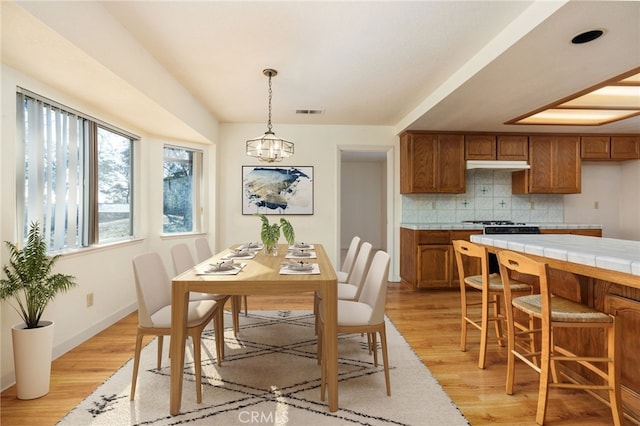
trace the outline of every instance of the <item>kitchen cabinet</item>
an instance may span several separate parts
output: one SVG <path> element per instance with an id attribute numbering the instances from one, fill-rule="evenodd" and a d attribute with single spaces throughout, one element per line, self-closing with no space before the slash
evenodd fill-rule
<path id="1" fill-rule="evenodd" d="M 588 160 L 623 160 L 636 159 L 640 158 L 640 137 L 636 136 L 583 136 L 581 139 L 581 158 Z"/>
<path id="2" fill-rule="evenodd" d="M 450 230 L 413 230 L 401 227 L 400 238 L 400 275 L 403 282 L 417 289 L 436 288 L 459 288 L 459 279 L 452 241 L 458 239 L 469 241 L 471 234 L 482 234 L 481 230 L 468 231 Z M 472 274 L 480 274 L 481 270 L 480 263 L 473 259 L 465 259 L 465 268 Z"/>
<path id="3" fill-rule="evenodd" d="M 465 193 L 465 187 L 464 135 L 450 134 L 438 134 L 414 132 L 405 132 L 400 139 L 400 192 L 404 194 L 415 193 Z"/>
<path id="4" fill-rule="evenodd" d="M 530 169 L 512 173 L 512 193 L 517 194 L 542 193 L 554 193 L 561 194 L 580 193 L 581 185 L 580 136 L 552 135 L 531 135 L 529 139 L 529 159 Z"/>
<path id="5" fill-rule="evenodd" d="M 524 161 L 528 161 L 528 136 L 524 135 L 497 135 L 467 134 L 465 137 L 465 160 L 475 160 Z"/>

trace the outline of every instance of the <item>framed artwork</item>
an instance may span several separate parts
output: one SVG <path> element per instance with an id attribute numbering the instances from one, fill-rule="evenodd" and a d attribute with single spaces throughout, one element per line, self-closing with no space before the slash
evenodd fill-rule
<path id="1" fill-rule="evenodd" d="M 268 215 L 298 215 L 313 214 L 313 175 L 314 171 L 313 166 L 305 166 L 301 167 L 295 166 L 290 167 L 270 166 L 242 166 L 242 214 L 247 215 L 257 213 Z"/>

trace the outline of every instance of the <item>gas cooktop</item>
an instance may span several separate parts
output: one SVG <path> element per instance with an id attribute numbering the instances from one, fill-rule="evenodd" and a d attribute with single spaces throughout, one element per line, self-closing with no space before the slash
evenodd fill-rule
<path id="1" fill-rule="evenodd" d="M 467 220 L 462 222 L 465 223 L 477 224 L 494 226 L 497 225 L 503 226 L 506 225 L 524 225 L 524 223 L 514 223 L 513 221 L 505 220 Z"/>

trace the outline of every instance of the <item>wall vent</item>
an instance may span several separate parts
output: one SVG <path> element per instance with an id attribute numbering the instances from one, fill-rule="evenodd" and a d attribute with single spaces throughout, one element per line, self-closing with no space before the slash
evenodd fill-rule
<path id="1" fill-rule="evenodd" d="M 296 112 L 296 114 L 310 115 L 316 115 L 323 114 L 325 110 L 321 109 L 297 109 Z"/>

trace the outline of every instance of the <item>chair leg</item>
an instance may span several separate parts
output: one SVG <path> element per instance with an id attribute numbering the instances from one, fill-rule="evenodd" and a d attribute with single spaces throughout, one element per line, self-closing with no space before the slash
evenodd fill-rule
<path id="1" fill-rule="evenodd" d="M 468 315 L 468 308 L 466 298 L 466 290 L 463 283 L 461 286 L 460 298 L 461 296 L 461 331 L 460 350 L 465 353 L 466 349 L 467 327 L 467 321 L 466 319 Z"/>
<path id="2" fill-rule="evenodd" d="M 389 366 L 387 346 L 386 331 L 386 327 L 383 322 L 379 331 L 380 335 L 381 346 L 383 359 L 385 378 L 387 394 L 389 396 L 391 396 L 391 392 L 389 370 Z"/>
<path id="3" fill-rule="evenodd" d="M 245 315 L 246 317 L 248 314 L 248 308 L 247 295 L 244 295 L 243 300 L 244 298 Z"/>
<path id="4" fill-rule="evenodd" d="M 509 396 L 513 394 L 513 389 L 515 369 L 515 356 L 514 352 L 515 348 L 515 328 L 513 314 L 514 316 L 513 307 L 511 306 L 507 306 L 506 309 L 508 309 L 507 316 L 507 336 L 508 334 L 507 343 L 508 352 L 507 355 L 507 369 L 506 392 Z"/>
<path id="5" fill-rule="evenodd" d="M 157 347 L 158 345 L 157 352 L 157 370 L 161 369 L 162 360 L 163 344 L 163 337 L 161 334 L 158 338 Z"/>
<path id="6" fill-rule="evenodd" d="M 608 363 L 607 367 L 609 391 L 609 398 L 613 421 L 615 426 L 619 426 L 623 424 L 623 415 L 620 386 L 621 372 L 619 368 L 619 357 L 620 335 L 615 318 L 614 316 L 612 325 L 606 330 L 607 342 L 607 349 Z"/>
<path id="7" fill-rule="evenodd" d="M 231 303 L 232 319 L 234 337 L 238 335 L 239 329 L 239 313 L 241 309 L 241 296 L 234 295 L 236 296 L 231 296 Z"/>
<path id="8" fill-rule="evenodd" d="M 502 296 L 494 294 L 494 316 L 495 320 L 494 320 L 496 332 L 497 339 L 500 346 L 504 348 L 503 320 L 504 318 L 501 313 L 501 302 Z"/>
<path id="9" fill-rule="evenodd" d="M 371 343 L 370 347 L 373 352 L 374 364 L 375 368 L 376 367 L 378 366 L 377 347 L 377 333 L 373 332 L 374 333 L 367 333 L 370 335 L 371 339 Z"/>
<path id="10" fill-rule="evenodd" d="M 486 290 L 482 292 L 481 317 L 481 326 L 480 331 L 481 335 L 480 348 L 478 367 L 483 370 L 485 367 L 486 352 L 488 335 L 488 329 L 489 301 L 489 294 Z"/>
<path id="11" fill-rule="evenodd" d="M 133 369 L 131 386 L 130 399 L 132 401 L 134 400 L 137 381 L 137 378 L 139 366 L 140 356 L 142 345 L 143 334 L 139 330 L 136 337 L 136 343 L 134 361 Z"/>
<path id="12" fill-rule="evenodd" d="M 548 327 L 543 329 L 542 333 L 540 369 L 540 376 L 536 417 L 536 421 L 539 425 L 543 425 L 546 413 L 550 378 L 551 363 L 550 359 L 552 350 L 551 333 L 550 327 Z"/>

